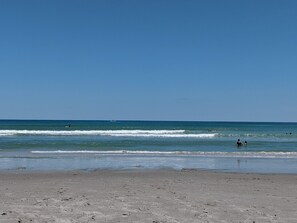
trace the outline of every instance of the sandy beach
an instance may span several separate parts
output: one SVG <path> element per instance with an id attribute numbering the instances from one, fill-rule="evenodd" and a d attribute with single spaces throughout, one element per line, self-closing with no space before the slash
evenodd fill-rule
<path id="1" fill-rule="evenodd" d="M 219 173 L 215 172 L 191 170 L 175 171 L 171 170 L 123 171 L 100 170 L 92 172 L 52 172 L 48 173 L 26 172 L 19 171 L 15 172 L 0 172 L 0 222 L 148 222 L 152 223 L 177 222 L 262 222 L 296 222 L 297 216 L 297 175 L 271 174 Z"/>

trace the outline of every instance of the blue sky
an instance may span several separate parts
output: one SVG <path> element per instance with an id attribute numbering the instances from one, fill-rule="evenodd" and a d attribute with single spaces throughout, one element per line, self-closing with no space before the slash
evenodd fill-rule
<path id="1" fill-rule="evenodd" d="M 96 0 L 83 1 L 71 0 L 33 0 L 1 0 L 0 5 L 0 119 L 100 119 L 150 120 L 245 121 L 297 121 L 297 1 L 251 0 L 232 1 L 196 0 L 136 0 L 132 1 Z"/>

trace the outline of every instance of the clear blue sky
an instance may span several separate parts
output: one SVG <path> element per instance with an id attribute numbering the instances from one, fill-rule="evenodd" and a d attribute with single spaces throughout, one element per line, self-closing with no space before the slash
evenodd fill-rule
<path id="1" fill-rule="evenodd" d="M 232 1 L 210 0 L 125 0 L 91 0 L 85 1 L 67 0 L 0 0 L 0 119 L 100 119 L 156 120 L 249 121 L 297 121 L 297 1 L 276 0 L 236 0 Z"/>

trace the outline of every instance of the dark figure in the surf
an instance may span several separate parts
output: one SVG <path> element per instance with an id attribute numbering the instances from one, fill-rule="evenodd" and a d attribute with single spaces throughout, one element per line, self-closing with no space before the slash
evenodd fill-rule
<path id="1" fill-rule="evenodd" d="M 237 144 L 238 148 L 240 146 L 242 146 L 242 141 L 241 143 L 240 139 L 237 140 Z"/>

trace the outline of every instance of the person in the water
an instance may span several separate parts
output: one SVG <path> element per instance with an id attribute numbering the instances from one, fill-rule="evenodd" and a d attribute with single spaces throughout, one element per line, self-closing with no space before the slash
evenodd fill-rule
<path id="1" fill-rule="evenodd" d="M 242 143 L 239 138 L 237 141 L 237 146 L 242 146 Z"/>

